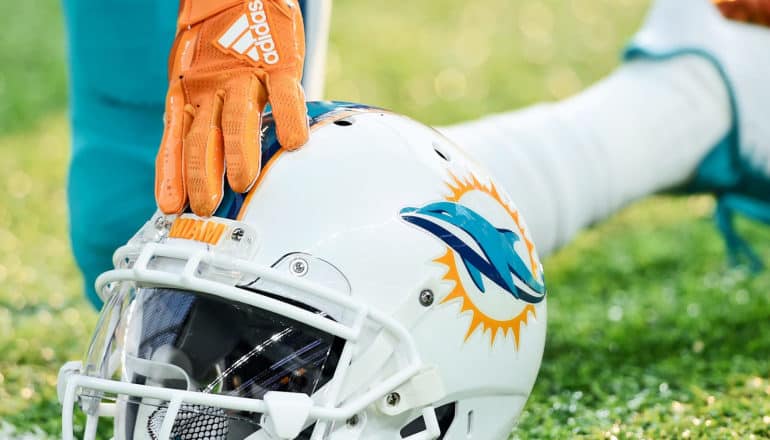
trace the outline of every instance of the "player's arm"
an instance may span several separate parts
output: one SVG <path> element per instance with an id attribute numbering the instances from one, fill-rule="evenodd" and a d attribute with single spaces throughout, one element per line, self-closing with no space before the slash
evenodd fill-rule
<path id="1" fill-rule="evenodd" d="M 176 39 L 169 58 L 169 84 L 164 121 L 164 132 L 156 162 L 156 200 L 161 211 L 168 214 L 182 212 L 188 204 L 197 215 L 208 216 L 214 213 L 222 199 L 224 175 L 233 191 L 245 192 L 254 184 L 260 171 L 261 161 L 260 133 L 261 119 L 266 103 L 270 102 L 276 123 L 278 138 L 283 148 L 295 149 L 307 142 L 308 132 L 304 92 L 300 84 L 305 53 L 304 30 L 300 8 L 294 0 L 181 0 Z"/>

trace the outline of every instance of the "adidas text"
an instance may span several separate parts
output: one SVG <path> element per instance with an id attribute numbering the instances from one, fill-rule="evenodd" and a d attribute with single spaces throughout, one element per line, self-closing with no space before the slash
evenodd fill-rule
<path id="1" fill-rule="evenodd" d="M 252 0 L 248 5 L 248 15 L 244 14 L 219 38 L 218 43 L 225 48 L 232 50 L 239 54 L 244 55 L 255 61 L 263 60 L 267 64 L 276 64 L 280 60 L 267 18 L 262 0 Z"/>

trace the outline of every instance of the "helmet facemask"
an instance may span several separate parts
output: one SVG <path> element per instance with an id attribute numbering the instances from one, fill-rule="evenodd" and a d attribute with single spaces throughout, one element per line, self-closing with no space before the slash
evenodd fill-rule
<path id="1" fill-rule="evenodd" d="M 65 366 L 60 373 L 60 398 L 63 403 L 63 430 L 65 440 L 72 429 L 72 405 L 76 400 L 87 415 L 86 438 L 95 433 L 99 416 L 114 416 L 116 439 L 240 439 L 262 432 L 257 438 L 308 438 L 312 432 L 328 432 L 334 422 L 348 419 L 414 376 L 421 367 L 408 332 L 397 320 L 373 311 L 352 299 L 345 276 L 327 262 L 306 254 L 287 254 L 270 268 L 204 248 L 190 251 L 189 243 L 146 242 L 147 231 L 136 234 L 142 242 L 132 243 L 115 253 L 119 269 L 107 272 L 99 279 L 106 301 L 84 365 Z M 342 390 L 357 342 L 386 333 L 400 366 L 368 389 L 342 396 Z M 298 259 L 326 279 L 324 283 L 315 282 L 312 276 L 292 270 Z M 163 223 L 153 219 L 144 228 L 154 228 Z M 223 281 L 223 274 L 239 280 L 233 284 Z"/>

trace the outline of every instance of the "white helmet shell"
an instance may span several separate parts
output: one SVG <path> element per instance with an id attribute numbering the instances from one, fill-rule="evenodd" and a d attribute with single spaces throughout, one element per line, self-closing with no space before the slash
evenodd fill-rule
<path id="1" fill-rule="evenodd" d="M 229 430 L 217 438 L 441 439 L 506 439 L 534 385 L 542 356 L 546 330 L 546 299 L 542 268 L 524 220 L 506 194 L 484 170 L 439 133 L 408 118 L 382 110 L 351 104 L 322 102 L 309 104 L 312 134 L 308 145 L 292 153 L 279 148 L 269 116 L 265 120 L 262 175 L 246 197 L 229 193 L 215 217 L 203 220 L 191 214 L 168 217 L 157 214 L 115 257 L 116 270 L 104 274 L 96 283 L 107 304 L 85 365 L 64 369 L 60 376 L 61 398 L 64 402 L 64 437 L 71 436 L 73 402 L 78 399 L 89 420 L 88 434 L 110 403 L 82 396 L 116 396 L 115 412 L 124 411 L 121 400 L 165 408 L 149 434 L 153 414 L 145 414 L 147 430 L 134 420 L 129 435 L 121 424 L 115 438 L 169 438 L 179 434 L 185 407 L 218 408 L 220 414 L 252 414 L 257 421 L 253 432 Z M 194 362 L 202 356 L 189 353 L 177 342 L 142 358 L 142 343 L 106 343 L 134 334 L 127 317 L 150 316 L 150 300 L 141 303 L 138 297 L 171 289 L 250 307 L 340 340 L 331 371 L 303 393 L 268 387 L 256 398 L 237 394 L 220 379 L 238 366 L 220 367 L 217 391 L 196 378 Z M 168 379 L 186 383 L 186 389 L 163 387 Z M 204 328 L 227 326 L 229 322 L 215 322 Z"/>

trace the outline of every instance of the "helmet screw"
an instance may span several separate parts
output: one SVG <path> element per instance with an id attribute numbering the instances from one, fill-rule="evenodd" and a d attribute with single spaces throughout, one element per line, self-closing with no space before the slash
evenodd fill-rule
<path id="1" fill-rule="evenodd" d="M 245 234 L 245 231 L 241 228 L 236 228 L 232 231 L 231 236 L 231 240 L 236 242 L 240 242 L 243 238 Z"/>
<path id="2" fill-rule="evenodd" d="M 397 406 L 399 404 L 400 400 L 400 395 L 396 392 L 392 392 L 387 395 L 385 399 L 387 405 L 393 407 Z"/>
<path id="3" fill-rule="evenodd" d="M 346 421 L 347 425 L 351 427 L 355 427 L 359 422 L 359 416 L 356 414 L 351 417 Z"/>
<path id="4" fill-rule="evenodd" d="M 169 220 L 164 216 L 160 216 L 156 218 L 154 225 L 156 229 L 160 231 L 166 229 L 169 225 Z"/>
<path id="5" fill-rule="evenodd" d="M 435 297 L 433 292 L 429 289 L 425 289 L 420 292 L 419 297 L 419 301 L 421 305 L 427 307 L 432 305 L 434 301 Z"/>
<path id="6" fill-rule="evenodd" d="M 299 258 L 295 258 L 290 264 L 290 271 L 295 275 L 299 277 L 306 275 L 309 269 L 309 264 L 305 259 Z"/>

